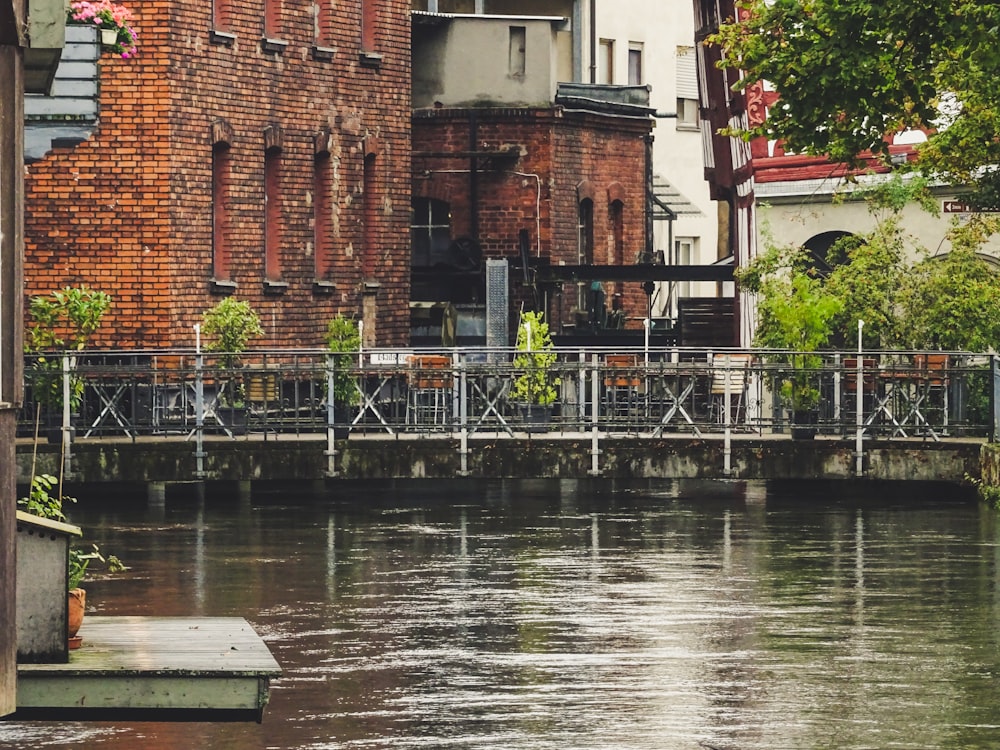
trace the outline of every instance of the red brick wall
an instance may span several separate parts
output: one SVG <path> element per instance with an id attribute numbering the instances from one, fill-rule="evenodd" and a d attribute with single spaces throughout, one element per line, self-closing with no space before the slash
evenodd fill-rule
<path id="1" fill-rule="evenodd" d="M 578 186 L 587 182 L 593 191 L 594 211 L 595 264 L 614 264 L 611 213 L 612 194 L 624 203 L 623 234 L 626 264 L 633 264 L 644 243 L 645 175 L 645 138 L 651 130 L 648 121 L 571 114 L 555 109 L 476 109 L 475 141 L 479 150 L 496 150 L 514 144 L 522 154 L 517 160 L 494 161 L 494 169 L 482 161 L 478 182 L 478 211 L 479 239 L 486 257 L 518 257 L 518 231 L 527 229 L 531 238 L 531 256 L 549 260 L 553 264 L 578 264 L 577 220 Z M 413 195 L 445 200 L 451 203 L 453 238 L 471 235 L 469 160 L 433 157 L 421 153 L 469 151 L 472 109 L 440 109 L 415 112 L 413 124 L 414 175 Z M 639 319 L 646 316 L 646 297 L 637 283 L 624 286 L 624 305 L 632 327 L 642 327 Z M 562 311 L 549 310 L 551 323 L 570 322 L 577 293 L 567 285 L 562 296 Z M 614 288 L 605 282 L 609 308 Z M 512 296 L 516 308 L 520 289 L 514 284 Z"/>
<path id="2" fill-rule="evenodd" d="M 364 289 L 376 295 L 375 317 L 367 327 L 384 346 L 406 343 L 409 329 L 409 3 L 404 0 L 378 0 L 381 23 L 376 35 L 377 57 L 360 58 L 361 4 L 338 6 L 338 19 L 322 46 L 335 48 L 330 60 L 314 58 L 312 3 L 308 0 L 282 0 L 278 29 L 285 48 L 270 52 L 262 48 L 264 0 L 232 3 L 230 45 L 211 40 L 211 4 L 182 0 L 134 3 L 140 56 L 127 62 L 102 54 L 100 126 L 88 143 L 55 152 L 31 166 L 26 182 L 27 294 L 45 293 L 63 285 L 84 283 L 113 294 L 114 307 L 97 343 L 106 346 L 191 345 L 194 325 L 225 291 L 212 285 L 212 122 L 223 119 L 232 130 L 229 218 L 230 269 L 236 296 L 249 300 L 261 317 L 268 336 L 259 345 L 322 345 L 327 321 L 337 313 L 360 316 Z M 316 133 L 329 128 L 333 180 L 331 288 L 314 288 L 313 171 Z M 264 129 L 276 125 L 281 133 L 282 281 L 288 286 L 264 288 Z M 375 155 L 373 194 L 367 201 L 378 220 L 367 234 L 376 263 L 369 279 L 363 276 L 363 165 L 366 149 Z"/>

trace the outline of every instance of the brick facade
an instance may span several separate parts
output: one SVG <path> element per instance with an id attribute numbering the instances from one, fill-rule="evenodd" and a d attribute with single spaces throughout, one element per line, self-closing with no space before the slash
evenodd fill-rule
<path id="1" fill-rule="evenodd" d="M 335 22 L 320 23 L 322 38 L 316 39 L 311 0 L 266 0 L 273 16 L 264 40 L 265 0 L 227 5 L 213 32 L 212 5 L 190 0 L 130 3 L 139 37 L 139 57 L 124 61 L 105 51 L 100 62 L 100 125 L 91 139 L 72 148 L 58 148 L 30 166 L 26 180 L 26 292 L 28 296 L 83 283 L 113 295 L 113 308 L 95 343 L 101 346 L 190 346 L 202 312 L 228 293 L 249 301 L 261 317 L 267 335 L 260 345 L 322 345 L 328 320 L 338 313 L 366 319 L 367 344 L 404 345 L 409 333 L 410 87 L 409 3 L 404 0 L 371 0 L 363 4 L 379 18 L 372 50 L 361 51 L 362 3 L 337 5 Z M 228 149 L 225 215 L 228 278 L 215 278 L 220 266 L 213 263 L 213 149 L 222 137 Z M 332 212 L 320 223 L 329 229 L 328 260 L 318 265 L 325 278 L 316 279 L 314 224 L 315 165 L 319 151 L 328 152 L 329 199 L 319 202 Z M 265 211 L 265 149 L 280 152 L 276 192 L 281 210 Z M 265 215 L 270 235 L 279 245 L 265 274 Z"/>
<path id="2" fill-rule="evenodd" d="M 542 108 L 441 108 L 415 111 L 413 123 L 413 196 L 447 201 L 451 208 L 451 237 L 474 236 L 470 158 L 443 158 L 438 154 L 468 152 L 473 141 L 477 151 L 513 153 L 480 158 L 476 180 L 478 235 L 484 258 L 519 258 L 519 232 L 528 231 L 530 257 L 535 261 L 572 265 L 580 263 L 578 221 L 580 200 L 592 200 L 594 249 L 591 263 L 599 265 L 634 264 L 645 245 L 645 201 L 646 141 L 652 124 L 646 119 L 569 112 L 559 107 Z M 614 294 L 618 291 L 630 328 L 638 328 L 646 314 L 646 296 L 639 284 L 604 284 L 609 308 Z M 565 285 L 561 294 L 555 294 L 546 313 L 556 330 L 573 322 L 578 300 L 576 285 Z M 615 242 L 612 203 L 622 203 L 621 241 Z M 512 309 L 518 310 L 521 301 L 531 302 L 516 282 L 512 286 Z"/>

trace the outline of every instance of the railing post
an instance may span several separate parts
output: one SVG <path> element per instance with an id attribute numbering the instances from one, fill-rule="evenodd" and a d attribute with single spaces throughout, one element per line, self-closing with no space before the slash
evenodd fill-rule
<path id="1" fill-rule="evenodd" d="M 591 380 L 591 467 L 588 473 L 592 476 L 600 476 L 599 458 L 600 454 L 599 437 L 600 394 L 599 390 L 600 376 L 598 354 L 592 354 L 590 374 Z"/>
<path id="2" fill-rule="evenodd" d="M 205 473 L 204 466 L 204 394 L 203 371 L 203 355 L 199 352 L 195 359 L 195 421 L 196 449 L 195 453 L 196 461 L 196 477 L 203 478 Z"/>
<path id="3" fill-rule="evenodd" d="M 459 402 L 460 454 L 460 469 L 459 474 L 464 477 L 469 475 L 468 464 L 468 403 L 467 372 L 465 359 L 454 353 L 454 357 L 459 373 Z"/>
<path id="4" fill-rule="evenodd" d="M 334 354 L 327 354 L 325 366 L 326 374 L 326 431 L 327 446 L 325 452 L 327 460 L 327 477 L 332 478 L 337 476 L 336 462 L 335 431 L 336 420 L 335 407 L 335 358 Z"/>
<path id="5" fill-rule="evenodd" d="M 71 366 L 69 354 L 62 354 L 62 423 L 61 434 L 62 474 L 63 478 L 70 478 L 72 471 L 72 456 L 71 439 L 72 435 L 71 394 L 72 387 L 71 380 Z"/>
<path id="6" fill-rule="evenodd" d="M 856 443 L 855 456 L 856 464 L 855 473 L 856 477 L 862 477 L 864 473 L 863 466 L 864 461 L 863 442 L 864 425 L 863 404 L 863 379 L 864 375 L 863 370 L 863 359 L 861 347 L 859 343 L 859 351 L 857 359 L 856 394 Z"/>
<path id="7" fill-rule="evenodd" d="M 724 367 L 725 375 L 723 399 L 724 419 L 724 475 L 728 477 L 732 475 L 732 455 L 731 432 L 731 357 L 728 353 L 724 355 Z"/>
<path id="8" fill-rule="evenodd" d="M 990 431 L 992 442 L 1000 442 L 1000 359 L 995 355 L 991 355 L 992 390 L 991 431 Z"/>

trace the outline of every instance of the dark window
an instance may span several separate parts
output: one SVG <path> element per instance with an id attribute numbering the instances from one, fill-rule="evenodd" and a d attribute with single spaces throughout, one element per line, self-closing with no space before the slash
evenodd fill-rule
<path id="1" fill-rule="evenodd" d="M 411 221 L 411 266 L 416 267 L 428 267 L 448 263 L 450 259 L 449 250 L 451 242 L 451 226 L 450 205 L 444 201 L 427 198 L 414 198 L 412 202 Z"/>
<path id="2" fill-rule="evenodd" d="M 265 279 L 269 281 L 280 281 L 282 276 L 280 257 L 282 234 L 281 196 L 280 192 L 281 170 L 281 148 L 270 148 L 265 153 L 264 177 L 265 195 L 265 210 L 264 214 L 265 226 L 264 236 L 265 242 Z"/>
<path id="3" fill-rule="evenodd" d="M 214 280 L 227 281 L 231 279 L 230 262 L 230 254 L 228 242 L 228 213 L 230 170 L 230 144 L 221 141 L 213 146 L 212 163 L 212 268 Z"/>
<path id="4" fill-rule="evenodd" d="M 332 244 L 332 175 L 331 158 L 329 152 L 324 151 L 316 154 L 314 164 L 314 198 L 313 202 L 314 218 L 314 249 L 315 279 L 327 280 L 331 270 L 333 249 Z"/>

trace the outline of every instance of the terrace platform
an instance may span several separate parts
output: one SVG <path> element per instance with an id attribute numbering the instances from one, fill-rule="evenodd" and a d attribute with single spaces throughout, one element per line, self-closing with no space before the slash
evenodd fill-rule
<path id="1" fill-rule="evenodd" d="M 282 672 L 266 645 L 245 619 L 233 617 L 133 617 L 88 615 L 81 629 L 82 647 L 71 652 L 68 664 L 18 664 L 17 711 L 7 719 L 167 721 L 261 721 L 269 696 L 269 682 Z"/>

